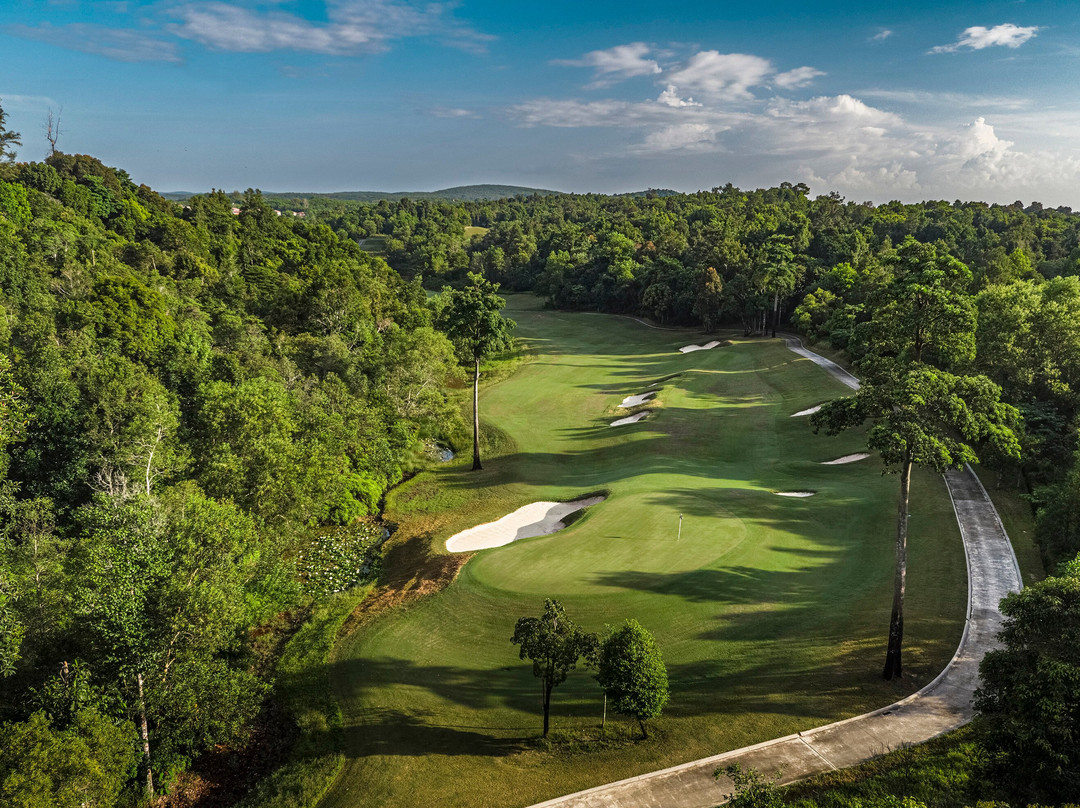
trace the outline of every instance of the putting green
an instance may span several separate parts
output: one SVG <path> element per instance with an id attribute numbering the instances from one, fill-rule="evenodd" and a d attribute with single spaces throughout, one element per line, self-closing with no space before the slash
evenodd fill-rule
<path id="1" fill-rule="evenodd" d="M 734 340 L 730 346 L 680 355 L 679 346 L 702 341 L 700 333 L 654 330 L 626 318 L 542 311 L 534 299 L 514 296 L 510 312 L 535 359 L 481 394 L 481 416 L 504 436 L 505 451 L 486 460 L 484 472 L 470 473 L 467 460 L 413 480 L 390 497 L 389 516 L 401 523 L 395 542 L 426 542 L 438 553 L 449 535 L 534 501 L 571 499 L 603 489 L 610 497 L 560 533 L 477 553 L 445 591 L 382 615 L 339 644 L 331 675 L 344 713 L 347 763 L 324 806 L 522 805 L 851 716 L 890 702 L 928 682 L 948 662 L 962 631 L 966 591 L 963 549 L 941 478 L 923 473 L 913 482 L 905 679 L 898 685 L 879 680 L 891 599 L 896 478 L 883 476 L 875 460 L 829 466 L 820 463 L 861 449 L 860 435 L 815 436 L 796 412 L 849 391 L 812 363 L 787 351 L 779 340 Z M 602 699 L 589 671 L 576 671 L 554 693 L 552 715 L 559 740 L 551 750 L 535 742 L 541 726 L 539 684 L 509 641 L 517 617 L 539 614 L 545 597 L 559 598 L 575 621 L 593 631 L 633 616 L 655 635 L 668 667 L 672 698 L 649 741 L 569 751 L 599 724 Z M 650 419 L 612 428 L 624 397 L 657 389 Z M 810 498 L 777 497 L 775 491 L 814 491 Z"/>

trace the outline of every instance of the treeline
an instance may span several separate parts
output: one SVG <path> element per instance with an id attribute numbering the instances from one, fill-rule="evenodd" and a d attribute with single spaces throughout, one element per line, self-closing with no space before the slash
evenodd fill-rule
<path id="1" fill-rule="evenodd" d="M 1080 467 L 1076 459 L 1080 409 L 1080 214 L 1039 205 L 942 202 L 872 204 L 847 202 L 835 194 L 811 199 L 806 186 L 786 183 L 771 189 L 743 191 L 730 185 L 697 194 L 620 197 L 562 195 L 455 204 L 405 200 L 368 205 L 312 199 L 312 214 L 349 240 L 379 236 L 389 263 L 404 274 L 436 286 L 477 271 L 508 289 L 529 290 L 546 297 L 553 307 L 638 314 L 668 325 L 699 325 L 709 332 L 725 322 L 748 334 L 771 332 L 779 320 L 814 340 L 847 352 L 856 364 L 866 353 L 873 337 L 867 329 L 887 300 L 902 246 L 910 240 L 933 248 L 934 255 L 964 264 L 961 305 L 972 308 L 971 327 L 976 349 L 957 371 L 984 374 L 1003 387 L 1003 400 L 1018 407 L 1024 418 L 1022 464 L 999 465 L 1002 482 L 1025 484 L 1038 514 L 1038 539 L 1049 567 L 1080 552 Z M 465 227 L 487 228 L 470 237 Z"/>
<path id="2" fill-rule="evenodd" d="M 25 805 L 113 805 L 159 789 L 207 748 L 242 741 L 268 694 L 271 678 L 261 627 L 371 570 L 370 551 L 382 530 L 356 528 L 377 511 L 382 494 L 420 461 L 425 442 L 464 427 L 444 385 L 459 371 L 449 341 L 433 327 L 425 291 L 323 224 L 276 215 L 257 192 L 248 192 L 239 205 L 218 192 L 177 205 L 90 156 L 55 153 L 43 163 L 0 163 L 0 736 L 0 803 Z"/>

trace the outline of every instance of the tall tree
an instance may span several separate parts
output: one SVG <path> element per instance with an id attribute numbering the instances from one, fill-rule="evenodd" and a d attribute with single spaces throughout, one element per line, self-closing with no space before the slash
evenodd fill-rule
<path id="1" fill-rule="evenodd" d="M 900 249 L 900 262 L 892 285 L 884 291 L 887 299 L 865 329 L 870 352 L 861 365 L 863 384 L 854 396 L 833 400 L 812 416 L 811 426 L 830 435 L 874 420 L 867 436 L 868 448 L 879 453 L 888 472 L 899 473 L 900 483 L 896 520 L 894 588 L 884 679 L 902 677 L 902 648 L 907 566 L 908 513 L 912 467 L 918 465 L 940 472 L 978 461 L 977 448 L 981 443 L 1002 458 L 1019 458 L 1019 444 L 1014 431 L 1020 419 L 1017 409 L 1000 402 L 1001 389 L 983 375 L 955 375 L 941 366 L 964 366 L 972 359 L 974 344 L 972 304 L 961 289 L 968 269 L 954 259 L 938 256 L 933 247 L 910 241 Z"/>
<path id="2" fill-rule="evenodd" d="M 470 285 L 460 290 L 444 287 L 440 300 L 437 321 L 454 345 L 460 361 L 473 366 L 473 470 L 482 469 L 480 454 L 478 394 L 481 360 L 511 346 L 510 332 L 516 324 L 502 315 L 501 310 L 505 305 L 505 300 L 497 295 L 499 284 L 489 282 L 479 274 L 469 273 Z"/>
<path id="3" fill-rule="evenodd" d="M 667 670 L 653 636 L 635 620 L 630 619 L 618 630 L 605 639 L 600 652 L 597 679 L 616 711 L 638 721 L 643 738 L 647 738 L 646 721 L 659 715 L 669 696 Z"/>
<path id="4" fill-rule="evenodd" d="M 564 608 L 558 601 L 547 599 L 542 617 L 523 617 L 518 619 L 511 642 L 520 646 L 519 658 L 532 660 L 534 676 L 541 680 L 543 692 L 543 736 L 548 735 L 551 697 L 553 689 L 564 681 L 582 656 L 588 653 L 595 643 L 594 638 L 582 630 L 566 617 Z"/>
<path id="5" fill-rule="evenodd" d="M 22 145 L 20 133 L 7 130 L 5 125 L 7 115 L 3 109 L 2 105 L 0 105 L 0 162 L 10 162 L 14 160 L 15 156 L 15 152 L 12 147 Z"/>

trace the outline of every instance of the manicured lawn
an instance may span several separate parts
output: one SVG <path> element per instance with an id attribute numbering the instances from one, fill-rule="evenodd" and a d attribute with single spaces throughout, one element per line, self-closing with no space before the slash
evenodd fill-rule
<path id="1" fill-rule="evenodd" d="M 401 525 L 392 543 L 427 542 L 439 552 L 451 534 L 540 499 L 563 500 L 604 489 L 610 498 L 560 533 L 476 554 L 446 590 L 383 614 L 340 642 L 329 674 L 344 713 L 345 765 L 324 806 L 516 806 L 763 740 L 879 707 L 925 684 L 947 663 L 960 636 L 966 589 L 963 550 L 942 480 L 919 473 L 913 488 L 904 683 L 880 680 L 891 597 L 896 481 L 871 460 L 833 467 L 819 463 L 860 449 L 860 435 L 816 436 L 795 412 L 849 391 L 814 365 L 786 350 L 779 341 L 734 339 L 731 346 L 681 356 L 678 346 L 703 342 L 700 333 L 653 330 L 626 318 L 542 311 L 534 298 L 512 297 L 509 312 L 534 350 L 534 359 L 481 394 L 481 415 L 493 428 L 495 450 L 480 473 L 469 472 L 467 455 L 398 489 L 388 501 L 388 517 Z M 571 616 L 591 631 L 633 616 L 655 635 L 669 667 L 672 701 L 647 742 L 618 741 L 570 754 L 571 745 L 594 735 L 600 720 L 601 696 L 588 671 L 577 671 L 554 692 L 554 745 L 540 745 L 540 685 L 509 641 L 517 617 L 539 614 L 545 597 L 561 599 Z M 624 396 L 659 389 L 652 418 L 634 425 L 610 428 Z M 776 491 L 815 490 L 806 500 L 776 496 Z"/>

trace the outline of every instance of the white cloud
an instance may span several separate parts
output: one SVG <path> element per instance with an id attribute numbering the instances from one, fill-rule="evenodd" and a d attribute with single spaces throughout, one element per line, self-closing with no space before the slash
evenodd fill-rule
<path id="1" fill-rule="evenodd" d="M 643 143 L 636 150 L 641 152 L 700 151 L 711 151 L 715 149 L 717 130 L 705 123 L 685 123 L 665 127 L 647 135 Z"/>
<path id="2" fill-rule="evenodd" d="M 434 117 L 443 118 L 475 118 L 480 116 L 473 110 L 463 108 L 443 107 L 433 107 L 428 110 L 428 114 Z"/>
<path id="3" fill-rule="evenodd" d="M 590 67 L 594 69 L 594 80 L 589 86 L 593 88 L 605 87 L 619 81 L 639 76 L 657 74 L 662 72 L 657 60 L 644 58 L 650 53 L 650 46 L 641 42 L 617 46 L 604 50 L 598 50 L 587 53 L 579 60 L 553 60 L 551 64 L 579 67 Z"/>
<path id="4" fill-rule="evenodd" d="M 1007 23 L 988 28 L 981 26 L 975 26 L 965 29 L 955 43 L 934 47 L 928 52 L 935 53 L 954 52 L 964 48 L 972 50 L 979 50 L 994 46 L 1003 46 L 1015 49 L 1035 36 L 1039 30 L 1039 26 L 1021 27 L 1011 23 Z"/>
<path id="5" fill-rule="evenodd" d="M 114 60 L 128 62 L 145 62 L 152 61 L 179 62 L 180 58 L 175 43 L 163 40 L 155 33 L 132 29 L 116 29 L 95 25 L 79 23 L 58 26 L 45 22 L 37 26 L 14 25 L 7 27 L 7 31 L 15 36 L 46 42 L 66 49 L 101 55 Z"/>
<path id="6" fill-rule="evenodd" d="M 878 33 L 871 37 L 871 41 L 879 41 L 884 40 L 890 37 L 895 33 L 891 29 L 882 28 Z"/>
<path id="7" fill-rule="evenodd" d="M 167 27 L 169 31 L 179 37 L 199 42 L 215 49 L 236 52 L 264 52 L 287 50 L 334 55 L 346 55 L 386 50 L 390 40 L 407 37 L 440 36 L 450 44 L 468 49 L 480 49 L 491 37 L 477 32 L 451 18 L 452 4 L 436 2 L 417 6 L 398 0 L 337 0 L 328 4 L 326 23 L 316 23 L 283 11 L 257 11 L 223 2 L 204 2 L 186 3 L 175 7 L 180 21 Z"/>
<path id="8" fill-rule="evenodd" d="M 748 88 L 761 85 L 775 72 L 771 62 L 755 55 L 735 53 L 722 54 L 714 50 L 696 52 L 684 66 L 668 74 L 667 79 L 669 83 L 716 98 L 737 99 L 748 99 L 752 97 Z"/>
<path id="9" fill-rule="evenodd" d="M 658 102 L 667 106 L 679 108 L 688 107 L 700 107 L 704 105 L 693 100 L 693 98 L 682 99 L 679 95 L 677 89 L 674 85 L 668 85 L 657 99 Z"/>
<path id="10" fill-rule="evenodd" d="M 816 78 L 827 74 L 813 67 L 803 66 L 792 70 L 777 74 L 773 80 L 776 85 L 784 89 L 795 89 L 807 86 Z"/>

